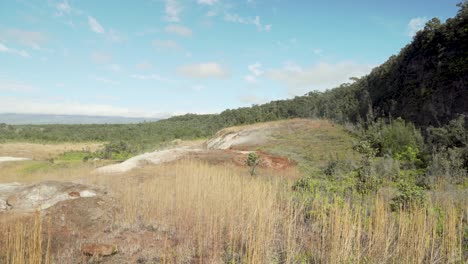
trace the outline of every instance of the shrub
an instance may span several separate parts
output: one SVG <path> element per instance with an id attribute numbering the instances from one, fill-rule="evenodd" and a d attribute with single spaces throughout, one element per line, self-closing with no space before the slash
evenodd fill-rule
<path id="1" fill-rule="evenodd" d="M 357 179 L 356 184 L 356 190 L 361 194 L 367 194 L 376 192 L 382 180 L 378 178 L 374 172 L 372 164 L 372 160 L 374 159 L 377 152 L 371 145 L 369 141 L 362 141 L 354 146 L 354 150 L 362 154 L 362 158 L 359 167 L 355 170 L 355 174 Z"/>
<path id="2" fill-rule="evenodd" d="M 391 155 L 397 159 L 415 159 L 423 145 L 423 138 L 419 130 L 410 122 L 405 122 L 403 119 L 399 118 L 387 124 L 385 121 L 381 120 L 370 126 L 366 132 L 366 136 L 371 143 L 373 147 L 377 149 L 380 156 L 387 154 Z"/>
<path id="3" fill-rule="evenodd" d="M 403 180 L 399 182 L 398 187 L 399 194 L 393 198 L 390 205 L 392 210 L 395 211 L 401 208 L 401 209 L 406 210 L 411 208 L 415 206 L 422 206 L 425 204 L 426 200 L 424 189 L 414 184 L 409 181 L 403 181 Z"/>
<path id="4" fill-rule="evenodd" d="M 447 178 L 450 182 L 458 183 L 468 176 L 466 167 L 464 163 L 465 161 L 466 149 L 449 148 L 445 150 L 434 151 L 432 155 L 432 161 L 427 169 L 427 175 L 432 178 L 436 178 L 443 177 Z"/>
<path id="5" fill-rule="evenodd" d="M 390 181 L 393 181 L 399 177 L 400 173 L 400 161 L 394 159 L 389 155 L 384 155 L 384 157 L 380 158 L 373 164 L 374 170 L 378 173 L 381 178 L 386 179 Z"/>
<path id="6" fill-rule="evenodd" d="M 255 170 L 258 165 L 260 161 L 260 157 L 254 152 L 250 152 L 252 153 L 249 153 L 246 160 L 246 164 L 250 167 L 250 172 L 251 176 L 254 176 L 255 174 Z"/>
<path id="7" fill-rule="evenodd" d="M 132 154 L 136 153 L 135 152 L 128 143 L 127 143 L 123 141 L 119 141 L 117 142 L 113 142 L 109 143 L 104 146 L 104 150 L 101 152 L 99 156 L 105 159 L 112 159 L 121 160 L 129 158 Z"/>

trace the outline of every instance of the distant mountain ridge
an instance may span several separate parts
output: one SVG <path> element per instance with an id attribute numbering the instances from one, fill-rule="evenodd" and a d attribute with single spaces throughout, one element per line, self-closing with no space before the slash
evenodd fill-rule
<path id="1" fill-rule="evenodd" d="M 97 116 L 75 115 L 63 115 L 41 114 L 28 114 L 6 113 L 0 113 L 0 123 L 4 123 L 12 125 L 39 124 L 37 125 L 44 124 L 129 124 L 145 122 L 154 122 L 160 120 L 159 118 L 128 117 L 110 116 Z"/>

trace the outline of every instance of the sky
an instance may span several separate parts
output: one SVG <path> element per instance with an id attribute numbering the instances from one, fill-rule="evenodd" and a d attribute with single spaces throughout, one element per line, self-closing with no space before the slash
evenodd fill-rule
<path id="1" fill-rule="evenodd" d="M 457 13 L 457 0 L 395 0 L 391 1 L 357 0 L 302 1 L 294 0 L 140 0 L 136 1 L 92 0 L 0 0 L 0 113 L 26 113 L 147 117 L 163 117 L 188 113 L 217 113 L 224 110 L 264 103 L 273 100 L 291 98 L 314 90 L 324 91 L 349 81 L 349 77 L 359 77 L 369 73 L 372 68 L 384 62 L 412 40 L 413 35 L 432 17 L 437 17 L 444 21 Z"/>

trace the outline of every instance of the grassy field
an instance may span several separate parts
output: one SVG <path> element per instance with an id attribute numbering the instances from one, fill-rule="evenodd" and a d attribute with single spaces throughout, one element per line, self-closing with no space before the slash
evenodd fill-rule
<path id="1" fill-rule="evenodd" d="M 18 142 L 14 143 L 4 143 L 0 144 L 0 156 L 4 156 L 23 157 L 32 159 L 37 160 L 45 160 L 53 158 L 57 156 L 66 152 L 75 151 L 81 151 L 94 152 L 101 149 L 103 145 L 102 143 L 65 143 L 49 144 L 45 144 L 22 142 Z"/>
<path id="2" fill-rule="evenodd" d="M 466 250 L 463 246 L 464 228 L 468 211 L 468 197 L 462 193 L 434 193 L 424 207 L 407 210 L 391 211 L 384 195 L 378 195 L 359 200 L 330 199 L 326 196 L 318 195 L 311 200 L 300 200 L 291 189 L 291 181 L 280 175 L 262 175 L 258 177 L 249 177 L 247 171 L 238 167 L 215 166 L 196 161 L 186 160 L 178 163 L 140 169 L 127 175 L 88 176 L 80 181 L 106 186 L 115 195 L 118 210 L 115 211 L 113 229 L 123 228 L 137 234 L 151 228 L 158 230 L 163 229 L 170 235 L 163 238 L 163 247 L 155 251 L 146 251 L 147 243 L 142 239 L 133 241 L 131 245 L 124 241 L 120 248 L 120 254 L 131 254 L 135 252 L 145 252 L 140 257 L 142 264 L 158 256 L 162 263 L 463 263 Z M 33 215 L 29 222 L 10 222 L 1 226 L 4 237 L 1 254 L 12 263 L 20 263 L 24 260 L 32 260 L 28 263 L 47 263 L 47 258 L 52 261 L 54 257 L 48 255 L 47 241 L 54 238 L 48 236 L 46 220 Z M 73 244 L 61 249 L 66 252 L 77 250 Z"/>
<path id="3" fill-rule="evenodd" d="M 0 183 L 16 181 L 28 183 L 48 180 L 71 181 L 105 188 L 112 200 L 99 203 L 82 201 L 81 209 L 75 208 L 71 211 L 58 211 L 57 215 L 44 214 L 16 215 L 0 214 L 0 262 L 11 263 L 66 263 L 79 261 L 80 244 L 88 240 L 80 236 L 66 237 L 64 229 L 76 234 L 93 233 L 98 241 L 116 244 L 120 252 L 108 259 L 103 259 L 104 263 L 152 263 L 157 260 L 161 263 L 465 263 L 468 259 L 468 191 L 462 186 L 454 186 L 443 181 L 424 192 L 425 202 L 392 209 L 392 199 L 398 194 L 397 183 L 389 179 L 385 180 L 375 193 L 359 194 L 355 191 L 356 171 L 362 156 L 353 150 L 355 138 L 346 132 L 343 127 L 327 121 L 292 120 L 275 122 L 281 128 L 271 133 L 269 140 L 254 148 L 264 152 L 287 157 L 297 162 L 299 166 L 281 170 L 259 168 L 255 177 L 250 176 L 249 167 L 226 163 L 218 164 L 193 158 L 189 158 L 166 164 L 145 166 L 122 174 L 97 174 L 92 171 L 108 161 L 84 162 L 80 149 L 53 152 L 53 162 L 43 160 L 1 163 Z M 383 158 L 377 158 L 373 165 L 382 176 L 389 171 Z M 62 222 L 61 217 L 72 217 L 81 222 L 73 226 L 51 225 Z M 327 172 L 333 162 L 349 164 L 348 172 L 338 166 L 332 174 Z M 414 180 L 406 170 L 398 171 L 399 179 Z M 98 212 L 99 217 L 108 216 L 103 223 L 99 223 L 89 212 Z M 201 144 L 201 142 L 181 142 L 173 144 L 182 145 Z"/>

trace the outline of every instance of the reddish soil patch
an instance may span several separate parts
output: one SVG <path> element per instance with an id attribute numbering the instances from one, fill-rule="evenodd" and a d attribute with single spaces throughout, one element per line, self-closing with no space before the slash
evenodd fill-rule
<path id="1" fill-rule="evenodd" d="M 194 153 L 190 153 L 190 158 L 193 158 L 208 162 L 212 164 L 220 164 L 231 163 L 237 166 L 246 166 L 245 161 L 247 157 L 248 153 L 246 152 L 229 149 L 227 150 L 212 150 L 204 152 Z M 279 156 L 275 156 L 264 152 L 256 151 L 256 153 L 260 156 L 260 160 L 259 167 L 278 170 L 282 170 L 290 168 L 296 166 L 295 162 L 287 158 Z"/>

